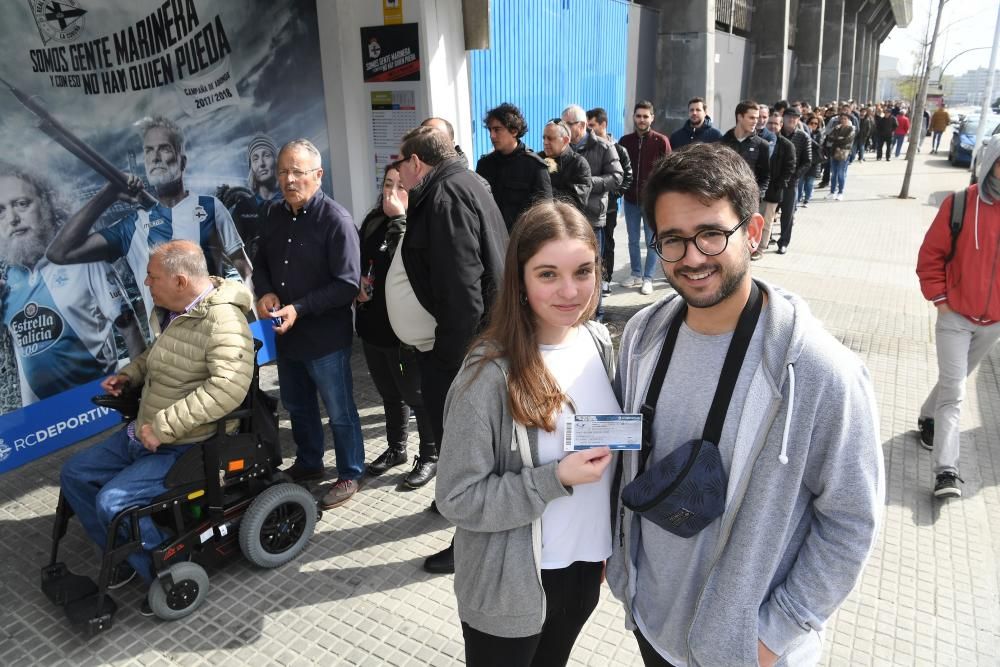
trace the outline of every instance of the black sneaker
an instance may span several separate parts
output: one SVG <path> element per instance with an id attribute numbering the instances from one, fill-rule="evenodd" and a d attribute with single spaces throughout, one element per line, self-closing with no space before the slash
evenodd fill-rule
<path id="1" fill-rule="evenodd" d="M 933 450 L 934 444 L 934 418 L 918 418 L 918 429 L 920 437 L 920 442 L 921 446 L 928 450 Z"/>
<path id="2" fill-rule="evenodd" d="M 453 543 L 444 550 L 426 558 L 424 562 L 423 569 L 427 572 L 433 574 L 454 574 L 454 545 Z"/>
<path id="3" fill-rule="evenodd" d="M 405 450 L 390 447 L 377 458 L 367 465 L 367 471 L 370 476 L 380 476 L 393 467 L 406 463 L 408 458 Z"/>
<path id="4" fill-rule="evenodd" d="M 436 474 L 437 460 L 426 457 L 417 457 L 414 462 L 414 466 L 412 470 L 406 477 L 403 482 L 405 486 L 411 489 L 417 489 L 427 484 Z"/>
<path id="5" fill-rule="evenodd" d="M 139 615 L 146 617 L 153 617 L 154 613 L 148 601 L 147 596 L 143 596 L 139 610 Z"/>
<path id="6" fill-rule="evenodd" d="M 952 472 L 941 472 L 936 477 L 936 482 L 933 493 L 936 498 L 962 497 L 962 492 L 957 482 L 965 483 L 958 475 Z"/>
<path id="7" fill-rule="evenodd" d="M 126 560 L 117 565 L 111 574 L 110 580 L 108 584 L 108 590 L 116 590 L 128 584 L 131 580 L 135 578 L 137 573 L 134 569 Z"/>
<path id="8" fill-rule="evenodd" d="M 297 461 L 282 471 L 291 477 L 294 482 L 300 482 L 323 479 L 324 471 L 323 467 L 314 469 L 303 466 L 300 462 Z"/>

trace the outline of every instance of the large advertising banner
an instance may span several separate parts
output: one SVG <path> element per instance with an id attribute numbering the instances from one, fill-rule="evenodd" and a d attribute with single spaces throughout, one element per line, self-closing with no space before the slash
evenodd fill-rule
<path id="1" fill-rule="evenodd" d="M 118 415 L 89 401 L 100 390 L 99 381 L 125 364 L 150 342 L 148 318 L 153 298 L 144 282 L 150 249 L 170 239 L 189 239 L 202 245 L 212 274 L 249 281 L 260 228 L 260 213 L 269 201 L 281 199 L 276 176 L 277 149 L 295 137 L 312 140 L 330 164 L 315 0 L 11 0 L 0 7 L 5 58 L 0 73 L 0 474 L 115 425 Z M 255 336 L 273 339 L 269 324 L 254 323 Z"/>

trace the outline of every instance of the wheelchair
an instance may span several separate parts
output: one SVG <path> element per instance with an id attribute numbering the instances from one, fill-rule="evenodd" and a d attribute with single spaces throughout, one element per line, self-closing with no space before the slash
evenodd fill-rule
<path id="1" fill-rule="evenodd" d="M 139 518 L 150 517 L 173 536 L 150 552 L 155 576 L 146 598 L 155 616 L 165 620 L 178 620 L 194 612 L 206 600 L 210 583 L 204 566 L 222 563 L 239 551 L 253 564 L 263 568 L 275 568 L 295 559 L 308 543 L 322 514 L 313 495 L 277 469 L 282 463 L 275 401 L 260 390 L 256 360 L 250 388 L 242 406 L 217 423 L 216 434 L 186 451 L 169 470 L 164 483 L 168 490 L 145 506 L 130 507 L 117 514 L 110 523 L 97 581 L 71 572 L 63 562 L 58 562 L 58 549 L 74 511 L 60 492 L 53 530 L 53 541 L 49 563 L 41 569 L 41 589 L 52 602 L 63 607 L 71 625 L 80 626 L 88 639 L 112 627 L 117 604 L 107 591 L 114 571 L 132 553 L 143 549 L 139 535 Z M 138 413 L 138 390 L 129 395 L 93 397 L 95 404 L 119 410 L 127 423 Z M 233 434 L 226 433 L 225 423 L 238 418 L 239 426 Z M 128 539 L 120 537 L 124 525 Z"/>

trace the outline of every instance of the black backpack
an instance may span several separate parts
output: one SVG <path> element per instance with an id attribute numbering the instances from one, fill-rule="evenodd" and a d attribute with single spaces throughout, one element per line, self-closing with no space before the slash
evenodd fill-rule
<path id="1" fill-rule="evenodd" d="M 962 229 L 968 188 L 954 192 L 950 221 L 951 243 L 951 247 L 949 252 L 945 259 L 945 264 L 949 263 L 954 257 L 956 250 L 958 236 Z"/>

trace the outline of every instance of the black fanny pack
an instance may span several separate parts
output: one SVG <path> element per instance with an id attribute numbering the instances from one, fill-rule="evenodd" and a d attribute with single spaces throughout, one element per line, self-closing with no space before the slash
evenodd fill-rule
<path id="1" fill-rule="evenodd" d="M 728 350 L 717 387 L 701 438 L 688 441 L 647 469 L 646 465 L 653 448 L 653 421 L 660 392 L 687 307 L 683 306 L 671 322 L 640 411 L 643 419 L 641 461 L 638 475 L 622 490 L 622 503 L 632 511 L 667 531 L 685 538 L 694 536 L 724 513 L 728 478 L 722 463 L 718 445 L 733 392 L 762 308 L 763 293 L 753 281 L 750 296 L 742 312 Z"/>

